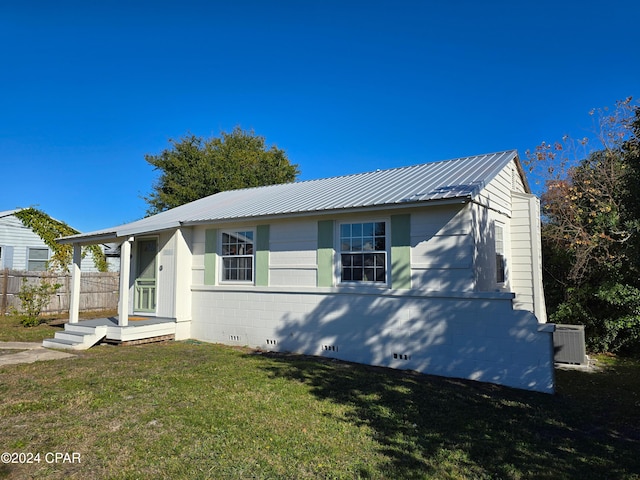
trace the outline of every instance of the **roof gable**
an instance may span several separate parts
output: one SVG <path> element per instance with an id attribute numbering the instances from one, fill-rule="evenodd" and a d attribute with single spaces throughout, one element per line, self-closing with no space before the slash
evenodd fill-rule
<path id="1" fill-rule="evenodd" d="M 138 221 L 109 229 L 68 237 L 67 240 L 103 236 L 119 237 L 174 228 L 181 225 L 297 214 L 312 214 L 362 208 L 409 205 L 447 199 L 472 199 L 510 162 L 515 159 L 517 164 L 517 151 L 512 150 L 501 152 L 350 175 L 268 186 L 221 192 Z"/>

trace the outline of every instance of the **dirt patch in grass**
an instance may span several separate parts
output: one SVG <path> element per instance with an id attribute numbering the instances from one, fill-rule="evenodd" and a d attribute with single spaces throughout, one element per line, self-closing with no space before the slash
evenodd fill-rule
<path id="1" fill-rule="evenodd" d="M 22 351 L 26 351 L 23 349 L 0 349 L 0 356 L 5 355 L 9 355 L 22 352 Z"/>

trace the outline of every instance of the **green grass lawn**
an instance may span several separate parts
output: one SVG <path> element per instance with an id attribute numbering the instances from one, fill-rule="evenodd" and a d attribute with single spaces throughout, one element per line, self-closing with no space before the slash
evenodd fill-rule
<path id="1" fill-rule="evenodd" d="M 172 342 L 127 347 L 97 346 L 70 359 L 0 367 L 0 452 L 41 453 L 40 464 L 0 464 L 0 478 L 108 478 L 123 479 L 172 478 L 347 479 L 357 478 L 390 479 L 434 478 L 441 479 L 625 479 L 640 478 L 640 362 L 603 356 L 600 372 L 557 371 L 558 394 L 554 396 L 477 383 L 292 355 L 260 354 L 247 350 L 195 342 Z M 46 452 L 80 453 L 80 463 L 46 463 Z"/>
<path id="2" fill-rule="evenodd" d="M 62 330 L 63 326 L 63 320 L 68 318 L 68 316 L 54 316 L 46 317 L 43 324 L 33 327 L 25 327 L 21 325 L 19 317 L 11 315 L 0 316 L 0 341 L 7 342 L 7 341 L 16 342 L 42 342 L 42 340 L 49 338 L 53 338 L 56 332 Z M 81 318 L 86 319 L 116 315 L 116 311 L 104 311 L 100 312 L 82 312 Z"/>

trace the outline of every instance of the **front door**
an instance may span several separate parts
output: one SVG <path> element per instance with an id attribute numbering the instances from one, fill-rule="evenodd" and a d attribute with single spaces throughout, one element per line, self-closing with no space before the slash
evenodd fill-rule
<path id="1" fill-rule="evenodd" d="M 140 312 L 155 312 L 156 308 L 156 267 L 157 245 L 157 239 L 141 239 L 136 242 L 136 252 L 137 254 L 135 288 L 134 300 L 135 306 L 134 310 Z"/>

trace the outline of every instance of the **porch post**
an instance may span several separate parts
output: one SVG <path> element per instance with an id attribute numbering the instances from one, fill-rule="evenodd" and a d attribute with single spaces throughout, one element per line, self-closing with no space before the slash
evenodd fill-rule
<path id="1" fill-rule="evenodd" d="M 69 323 L 77 323 L 79 319 L 80 290 L 81 286 L 81 253 L 82 247 L 78 244 L 73 244 L 73 262 L 71 268 L 70 302 L 69 309 Z"/>
<path id="2" fill-rule="evenodd" d="M 133 237 L 132 237 L 125 240 L 121 245 L 120 268 L 120 287 L 119 292 L 118 319 L 118 325 L 122 327 L 128 326 L 129 287 L 130 274 L 131 242 L 133 241 Z"/>

